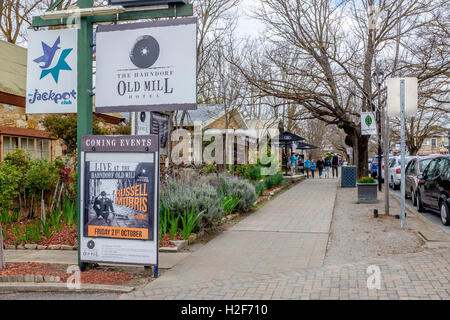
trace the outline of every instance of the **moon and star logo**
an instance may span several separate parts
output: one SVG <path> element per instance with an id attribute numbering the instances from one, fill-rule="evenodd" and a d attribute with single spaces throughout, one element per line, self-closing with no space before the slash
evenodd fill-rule
<path id="1" fill-rule="evenodd" d="M 139 37 L 138 37 L 132 49 L 130 54 L 130 58 L 133 64 L 138 68 L 145 69 L 150 67 L 158 60 L 160 52 L 160 48 L 159 44 L 155 38 L 149 35 L 144 35 Z"/>

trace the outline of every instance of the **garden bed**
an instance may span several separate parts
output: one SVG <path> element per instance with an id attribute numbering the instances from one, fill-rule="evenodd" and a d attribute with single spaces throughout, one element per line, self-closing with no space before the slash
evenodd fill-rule
<path id="1" fill-rule="evenodd" d="M 72 226 L 65 224 L 61 224 L 61 232 L 52 231 L 50 237 L 48 238 L 43 234 L 41 232 L 41 238 L 38 242 L 31 239 L 27 241 L 20 240 L 20 237 L 24 236 L 24 232 L 25 226 L 34 226 L 37 220 L 26 220 L 24 221 L 15 222 L 13 225 L 6 225 L 2 226 L 2 228 L 6 234 L 6 237 L 4 237 L 3 241 L 5 245 L 16 245 L 35 244 L 41 246 L 61 245 L 76 246 L 78 245 L 78 238 L 77 227 Z M 14 230 L 20 230 L 16 228 L 19 228 L 22 232 L 21 236 L 16 234 Z"/>
<path id="2" fill-rule="evenodd" d="M 0 279 L 4 282 L 10 280 L 16 280 L 13 282 L 40 282 L 65 283 L 72 274 L 66 272 L 69 265 L 41 263 L 29 262 L 27 263 L 6 263 L 6 269 L 0 269 Z M 118 272 L 111 268 L 107 268 L 103 270 L 93 269 L 81 273 L 81 283 L 86 284 L 120 285 L 125 285 L 136 278 L 141 276 L 134 274 L 123 272 Z"/>

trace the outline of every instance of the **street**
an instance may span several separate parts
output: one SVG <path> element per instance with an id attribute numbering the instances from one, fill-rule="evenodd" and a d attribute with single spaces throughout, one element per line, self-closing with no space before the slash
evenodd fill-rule
<path id="1" fill-rule="evenodd" d="M 420 213 L 417 211 L 416 207 L 413 206 L 411 199 L 406 198 L 405 205 L 409 207 L 411 209 L 419 213 L 420 214 L 435 225 L 435 226 L 439 228 L 443 231 L 448 235 L 450 235 L 450 226 L 446 226 L 442 224 L 439 213 L 430 211 L 428 209 L 426 212 Z M 394 190 L 390 189 L 390 193 L 396 196 L 400 201 L 400 190 Z M 395 213 L 390 213 L 393 214 Z"/>

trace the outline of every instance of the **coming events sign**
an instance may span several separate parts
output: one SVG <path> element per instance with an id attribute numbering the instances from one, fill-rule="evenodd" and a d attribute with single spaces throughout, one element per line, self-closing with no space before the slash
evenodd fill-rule
<path id="1" fill-rule="evenodd" d="M 154 135 L 144 136 L 84 136 L 82 142 L 82 188 L 83 192 L 82 203 L 83 213 L 81 219 L 82 232 L 80 250 L 80 262 L 120 263 L 144 265 L 157 265 L 158 261 L 158 175 L 159 169 L 158 136 Z"/>
<path id="2" fill-rule="evenodd" d="M 96 102 L 96 112 L 165 111 L 196 109 L 196 68 L 197 64 L 196 43 L 197 18 L 179 19 L 165 20 L 128 24 L 106 25 L 99 25 L 97 31 Z"/>

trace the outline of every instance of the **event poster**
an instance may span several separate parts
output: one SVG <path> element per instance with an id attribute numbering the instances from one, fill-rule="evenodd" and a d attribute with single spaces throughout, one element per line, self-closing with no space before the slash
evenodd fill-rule
<path id="1" fill-rule="evenodd" d="M 154 163 L 146 162 L 116 162 L 112 161 L 106 162 L 100 162 L 90 161 L 85 164 L 85 179 L 86 183 L 85 194 L 86 203 L 84 221 L 84 235 L 93 238 L 101 238 L 147 240 L 154 240 L 153 228 L 155 199 L 154 198 Z"/>

